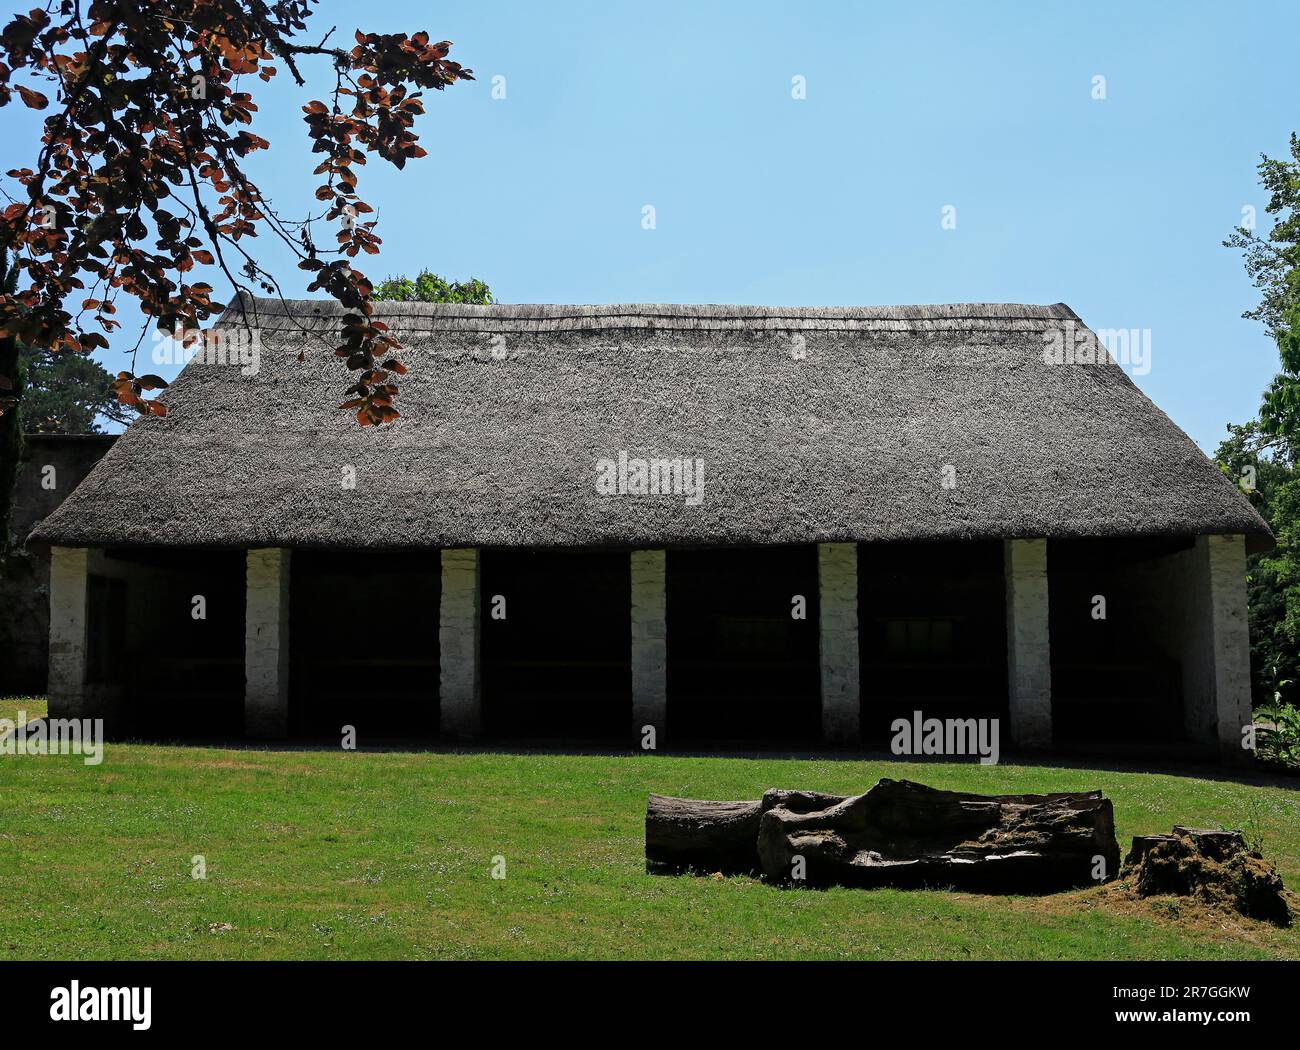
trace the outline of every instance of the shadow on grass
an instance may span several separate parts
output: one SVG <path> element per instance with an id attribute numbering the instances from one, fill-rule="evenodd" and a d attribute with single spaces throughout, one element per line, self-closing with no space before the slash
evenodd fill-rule
<path id="1" fill-rule="evenodd" d="M 435 737 L 375 736 L 356 746 L 357 753 L 497 754 L 615 757 L 674 758 L 856 762 L 907 765 L 978 764 L 978 756 L 899 756 L 884 750 L 830 749 L 773 742 L 719 745 L 684 742 L 652 752 L 600 742 L 583 743 L 568 740 L 500 739 L 477 742 L 450 741 Z M 1300 775 L 1265 768 L 1234 767 L 1213 762 L 1201 751 L 1176 744 L 1174 754 L 1153 749 L 1133 750 L 1119 757 L 1085 750 L 1050 754 L 1004 751 L 999 764 L 1027 768 L 1154 774 L 1300 791 Z M 327 752 L 341 749 L 338 737 L 301 737 L 270 741 L 251 740 L 241 737 L 170 737 L 161 734 L 110 738 L 110 742 L 190 748 L 213 748 L 241 751 L 292 752 Z"/>

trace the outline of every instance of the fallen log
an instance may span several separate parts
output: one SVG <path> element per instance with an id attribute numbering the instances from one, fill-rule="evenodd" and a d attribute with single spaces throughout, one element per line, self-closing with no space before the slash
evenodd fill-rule
<path id="1" fill-rule="evenodd" d="M 1049 892 L 1112 880 L 1119 872 L 1119 848 L 1115 837 L 1111 803 L 1100 792 L 987 796 L 939 790 L 906 781 L 883 780 L 867 793 L 841 800 L 824 809 L 799 812 L 778 804 L 763 813 L 757 845 L 763 876 L 777 882 L 804 881 L 806 885 L 915 888 L 941 886 L 984 892 Z"/>
<path id="2" fill-rule="evenodd" d="M 758 871 L 768 880 L 817 886 L 902 887 L 945 886 L 988 892 L 1046 892 L 1112 880 L 1119 872 L 1119 848 L 1115 838 L 1111 803 L 1098 792 L 988 796 L 939 790 L 905 781 L 883 780 L 863 795 L 848 796 L 770 789 L 759 802 L 697 802 L 652 795 L 647 810 L 647 864 L 654 869 L 676 859 L 676 868 L 729 872 Z"/>
<path id="3" fill-rule="evenodd" d="M 646 861 L 648 871 L 673 872 L 695 869 L 706 873 L 739 874 L 757 872 L 757 855 L 755 850 L 762 804 L 757 801 L 701 801 L 650 794 L 648 801 L 646 819 Z"/>
<path id="4" fill-rule="evenodd" d="M 779 805 L 798 813 L 826 808 L 844 798 L 823 793 L 769 789 L 760 801 L 712 801 L 687 799 L 651 794 L 647 804 L 646 827 L 646 857 L 648 870 L 671 872 L 691 870 L 729 874 L 758 873 L 759 864 L 756 846 L 762 812 Z"/>

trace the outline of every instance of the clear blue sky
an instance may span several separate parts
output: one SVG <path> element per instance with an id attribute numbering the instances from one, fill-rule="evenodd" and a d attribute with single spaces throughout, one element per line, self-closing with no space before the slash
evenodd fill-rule
<path id="1" fill-rule="evenodd" d="M 1239 318 L 1257 300 L 1236 254 L 1219 245 L 1251 203 L 1269 228 L 1255 169 L 1261 151 L 1280 157 L 1300 122 L 1294 65 L 1285 58 L 1300 26 L 1297 4 L 971 3 L 435 3 L 396 0 L 370 5 L 325 0 L 310 24 L 313 43 L 325 30 L 426 31 L 455 41 L 453 57 L 475 69 L 478 80 L 430 95 L 419 133 L 430 155 L 398 173 L 375 161 L 363 169 L 362 196 L 379 207 L 384 252 L 363 268 L 374 278 L 427 267 L 452 278 L 481 277 L 503 302 L 652 302 L 826 305 L 1000 301 L 1069 304 L 1093 327 L 1150 329 L 1153 367 L 1138 385 L 1209 451 L 1230 422 L 1251 418 L 1276 365 L 1276 350 L 1259 324 Z M 256 172 L 283 214 L 295 218 L 316 205 L 300 105 L 331 81 L 326 64 L 308 63 L 319 76 L 315 90 L 297 90 L 283 71 L 270 89 L 254 81 L 261 110 L 254 129 L 273 142 Z M 17 137 L 35 124 L 11 106 L 0 114 L 4 170 L 35 156 Z M 263 259 L 280 262 L 286 294 L 303 294 L 305 279 L 266 239 Z M 957 207 L 957 229 L 941 228 L 941 208 Z M 657 229 L 641 229 L 645 204 L 657 209 Z M 506 99 L 491 98 L 493 75 L 506 77 Z M 807 99 L 790 97 L 795 75 L 806 77 Z M 1106 100 L 1092 98 L 1092 79 L 1106 77 Z"/>

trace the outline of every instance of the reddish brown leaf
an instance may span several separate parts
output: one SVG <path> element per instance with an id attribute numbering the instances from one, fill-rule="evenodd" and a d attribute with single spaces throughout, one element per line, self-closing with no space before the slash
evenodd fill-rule
<path id="1" fill-rule="evenodd" d="M 26 105 L 30 108 L 38 110 L 44 109 L 48 104 L 48 100 L 45 95 L 21 85 L 15 85 L 15 89 L 18 93 Z"/>

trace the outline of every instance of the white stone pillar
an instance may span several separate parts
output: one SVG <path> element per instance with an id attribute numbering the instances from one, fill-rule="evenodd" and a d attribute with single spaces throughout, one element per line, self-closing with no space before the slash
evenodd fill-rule
<path id="1" fill-rule="evenodd" d="M 1247 606 L 1245 541 L 1243 535 L 1200 535 L 1196 540 L 1192 555 L 1190 620 L 1184 646 L 1184 708 L 1186 729 L 1191 740 L 1217 744 L 1224 759 L 1244 761 L 1243 730 L 1251 722 L 1250 665 Z"/>
<path id="2" fill-rule="evenodd" d="M 860 739 L 860 666 L 859 649 L 857 545 L 853 543 L 823 543 L 818 545 L 818 564 L 820 627 L 821 718 L 823 739 L 827 743 L 843 745 L 857 744 Z"/>
<path id="3" fill-rule="evenodd" d="M 67 718 L 87 717 L 86 695 L 89 550 L 54 546 L 51 550 L 49 597 L 50 601 L 50 624 L 48 678 L 48 709 L 50 717 Z"/>
<path id="4" fill-rule="evenodd" d="M 632 550 L 630 558 L 631 600 L 631 666 L 633 721 L 634 731 L 640 739 L 646 726 L 654 727 L 656 745 L 661 746 L 666 736 L 667 700 L 666 591 L 666 551 L 656 550 Z"/>
<path id="5" fill-rule="evenodd" d="M 1047 559 L 1047 541 L 1043 539 L 1012 539 L 1004 542 L 1010 737 L 1016 745 L 1025 749 L 1049 748 L 1052 741 L 1051 679 Z"/>
<path id="6" fill-rule="evenodd" d="M 252 737 L 281 738 L 288 736 L 290 635 L 289 610 L 291 550 L 283 548 L 248 549 L 246 559 L 245 704 L 245 734 Z"/>
<path id="7" fill-rule="evenodd" d="M 441 593 L 439 631 L 440 661 L 440 731 L 443 736 L 467 739 L 478 737 L 481 728 L 480 597 L 480 557 L 478 549 L 446 549 L 441 552 Z"/>

